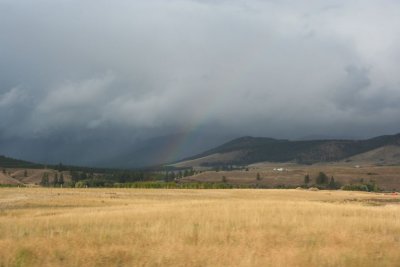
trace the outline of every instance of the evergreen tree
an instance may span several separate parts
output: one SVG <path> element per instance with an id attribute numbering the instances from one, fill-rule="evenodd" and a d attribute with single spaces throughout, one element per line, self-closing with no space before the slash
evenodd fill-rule
<path id="1" fill-rule="evenodd" d="M 335 189 L 336 187 L 335 181 L 333 176 L 332 176 L 329 183 L 329 188 L 331 189 Z"/>
<path id="2" fill-rule="evenodd" d="M 319 184 L 327 184 L 328 182 L 328 176 L 323 172 L 319 172 L 319 173 L 316 179 L 316 183 Z"/>
<path id="3" fill-rule="evenodd" d="M 79 173 L 75 171 L 71 171 L 70 173 L 71 175 L 71 179 L 74 184 L 76 182 L 79 181 Z"/>
<path id="4" fill-rule="evenodd" d="M 261 177 L 259 173 L 257 173 L 256 177 L 256 181 L 257 179 L 258 181 L 261 180 Z"/>
<path id="5" fill-rule="evenodd" d="M 225 183 L 227 182 L 227 180 L 225 176 L 222 176 L 222 182 Z"/>
<path id="6" fill-rule="evenodd" d="M 24 177 L 27 177 L 28 175 L 27 170 L 24 170 Z"/>
<path id="7" fill-rule="evenodd" d="M 64 176 L 62 172 L 61 173 L 58 181 L 61 186 L 65 185 L 64 184 Z"/>
<path id="8" fill-rule="evenodd" d="M 40 185 L 45 186 L 47 186 L 45 187 L 49 186 L 49 177 L 47 172 L 45 172 L 44 174 L 43 172 L 42 178 L 40 184 Z"/>
<path id="9" fill-rule="evenodd" d="M 305 185 L 309 184 L 310 180 L 310 178 L 309 174 L 306 174 L 304 177 L 304 184 L 307 184 Z"/>
<path id="10" fill-rule="evenodd" d="M 61 172 L 64 170 L 64 167 L 62 163 L 60 162 L 57 167 L 57 169 L 60 173 Z"/>
<path id="11" fill-rule="evenodd" d="M 56 187 L 59 183 L 58 177 L 58 173 L 55 173 L 54 175 L 53 182 L 53 186 Z"/>

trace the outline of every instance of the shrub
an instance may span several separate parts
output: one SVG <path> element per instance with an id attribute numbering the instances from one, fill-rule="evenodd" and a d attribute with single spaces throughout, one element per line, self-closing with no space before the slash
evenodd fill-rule
<path id="1" fill-rule="evenodd" d="M 359 191 L 374 192 L 381 191 L 375 183 L 366 183 L 364 184 L 348 184 L 341 187 L 342 190 L 355 191 Z"/>
<path id="2" fill-rule="evenodd" d="M 239 184 L 235 185 L 226 183 L 205 183 L 199 182 L 183 183 L 169 182 L 156 181 L 152 182 L 144 182 L 122 183 L 114 183 L 112 187 L 123 188 L 152 188 L 175 189 L 222 189 L 243 188 L 262 188 L 258 185 L 243 185 Z"/>
<path id="3" fill-rule="evenodd" d="M 328 182 L 328 176 L 323 172 L 319 172 L 318 176 L 316 178 L 316 183 L 319 184 L 327 184 Z"/>
<path id="4" fill-rule="evenodd" d="M 338 189 L 342 186 L 339 185 L 341 184 L 335 181 L 333 176 L 332 176 L 328 185 L 328 188 L 331 189 Z"/>
<path id="5" fill-rule="evenodd" d="M 84 181 L 79 181 L 75 183 L 75 188 L 84 188 L 88 187 L 88 184 Z"/>

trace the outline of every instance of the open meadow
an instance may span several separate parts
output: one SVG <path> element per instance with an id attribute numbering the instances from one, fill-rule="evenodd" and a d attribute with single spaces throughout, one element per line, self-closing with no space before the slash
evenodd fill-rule
<path id="1" fill-rule="evenodd" d="M 38 188 L 1 188 L 0 193 L 0 266 L 239 266 L 400 266 L 400 196 L 392 194 L 339 191 L 274 190 L 240 189 L 224 190 L 175 190 L 153 189 L 82 189 Z"/>
<path id="2" fill-rule="evenodd" d="M 246 170 L 220 171 L 210 171 L 204 172 L 183 178 L 182 181 L 197 182 L 221 182 L 224 178 L 228 184 L 257 184 L 271 188 L 280 186 L 293 188 L 304 185 L 304 176 L 310 175 L 310 185 L 315 184 L 316 178 L 319 172 L 324 172 L 329 178 L 333 177 L 335 181 L 342 185 L 351 184 L 369 183 L 371 182 L 376 183 L 379 188 L 384 191 L 400 191 L 400 168 L 398 165 L 392 166 L 379 166 L 371 164 L 355 165 L 355 163 L 327 163 L 308 165 L 302 165 L 287 163 L 257 163 L 249 166 Z"/>

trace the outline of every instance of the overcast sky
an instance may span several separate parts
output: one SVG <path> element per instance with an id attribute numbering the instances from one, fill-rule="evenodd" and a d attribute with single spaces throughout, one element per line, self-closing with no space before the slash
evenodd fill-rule
<path id="1" fill-rule="evenodd" d="M 153 136 L 184 131 L 204 131 L 230 134 L 296 138 L 315 135 L 364 137 L 400 132 L 400 1 L 302 0 L 293 1 L 277 0 L 264 1 L 214 0 L 194 1 L 162 0 L 122 1 L 88 0 L 0 0 L 0 133 L 2 137 L 53 137 L 59 135 L 72 137 L 110 133 L 116 135 Z"/>

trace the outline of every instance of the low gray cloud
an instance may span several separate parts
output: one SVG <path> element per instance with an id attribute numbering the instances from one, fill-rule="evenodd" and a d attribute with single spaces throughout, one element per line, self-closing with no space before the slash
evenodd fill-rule
<path id="1" fill-rule="evenodd" d="M 397 13 L 400 7 L 399 1 L 348 1 L 340 0 L 318 1 L 192 1 L 188 0 L 150 1 L 98 1 L 0 0 L 0 134 L 5 138 L 19 137 L 23 138 L 67 135 L 71 140 L 87 134 L 90 138 L 97 133 L 119 135 L 123 132 L 139 138 L 183 131 L 194 131 L 296 138 L 313 134 L 336 136 L 368 136 L 385 133 L 400 132 L 400 79 L 398 74 L 400 58 L 400 18 Z"/>

